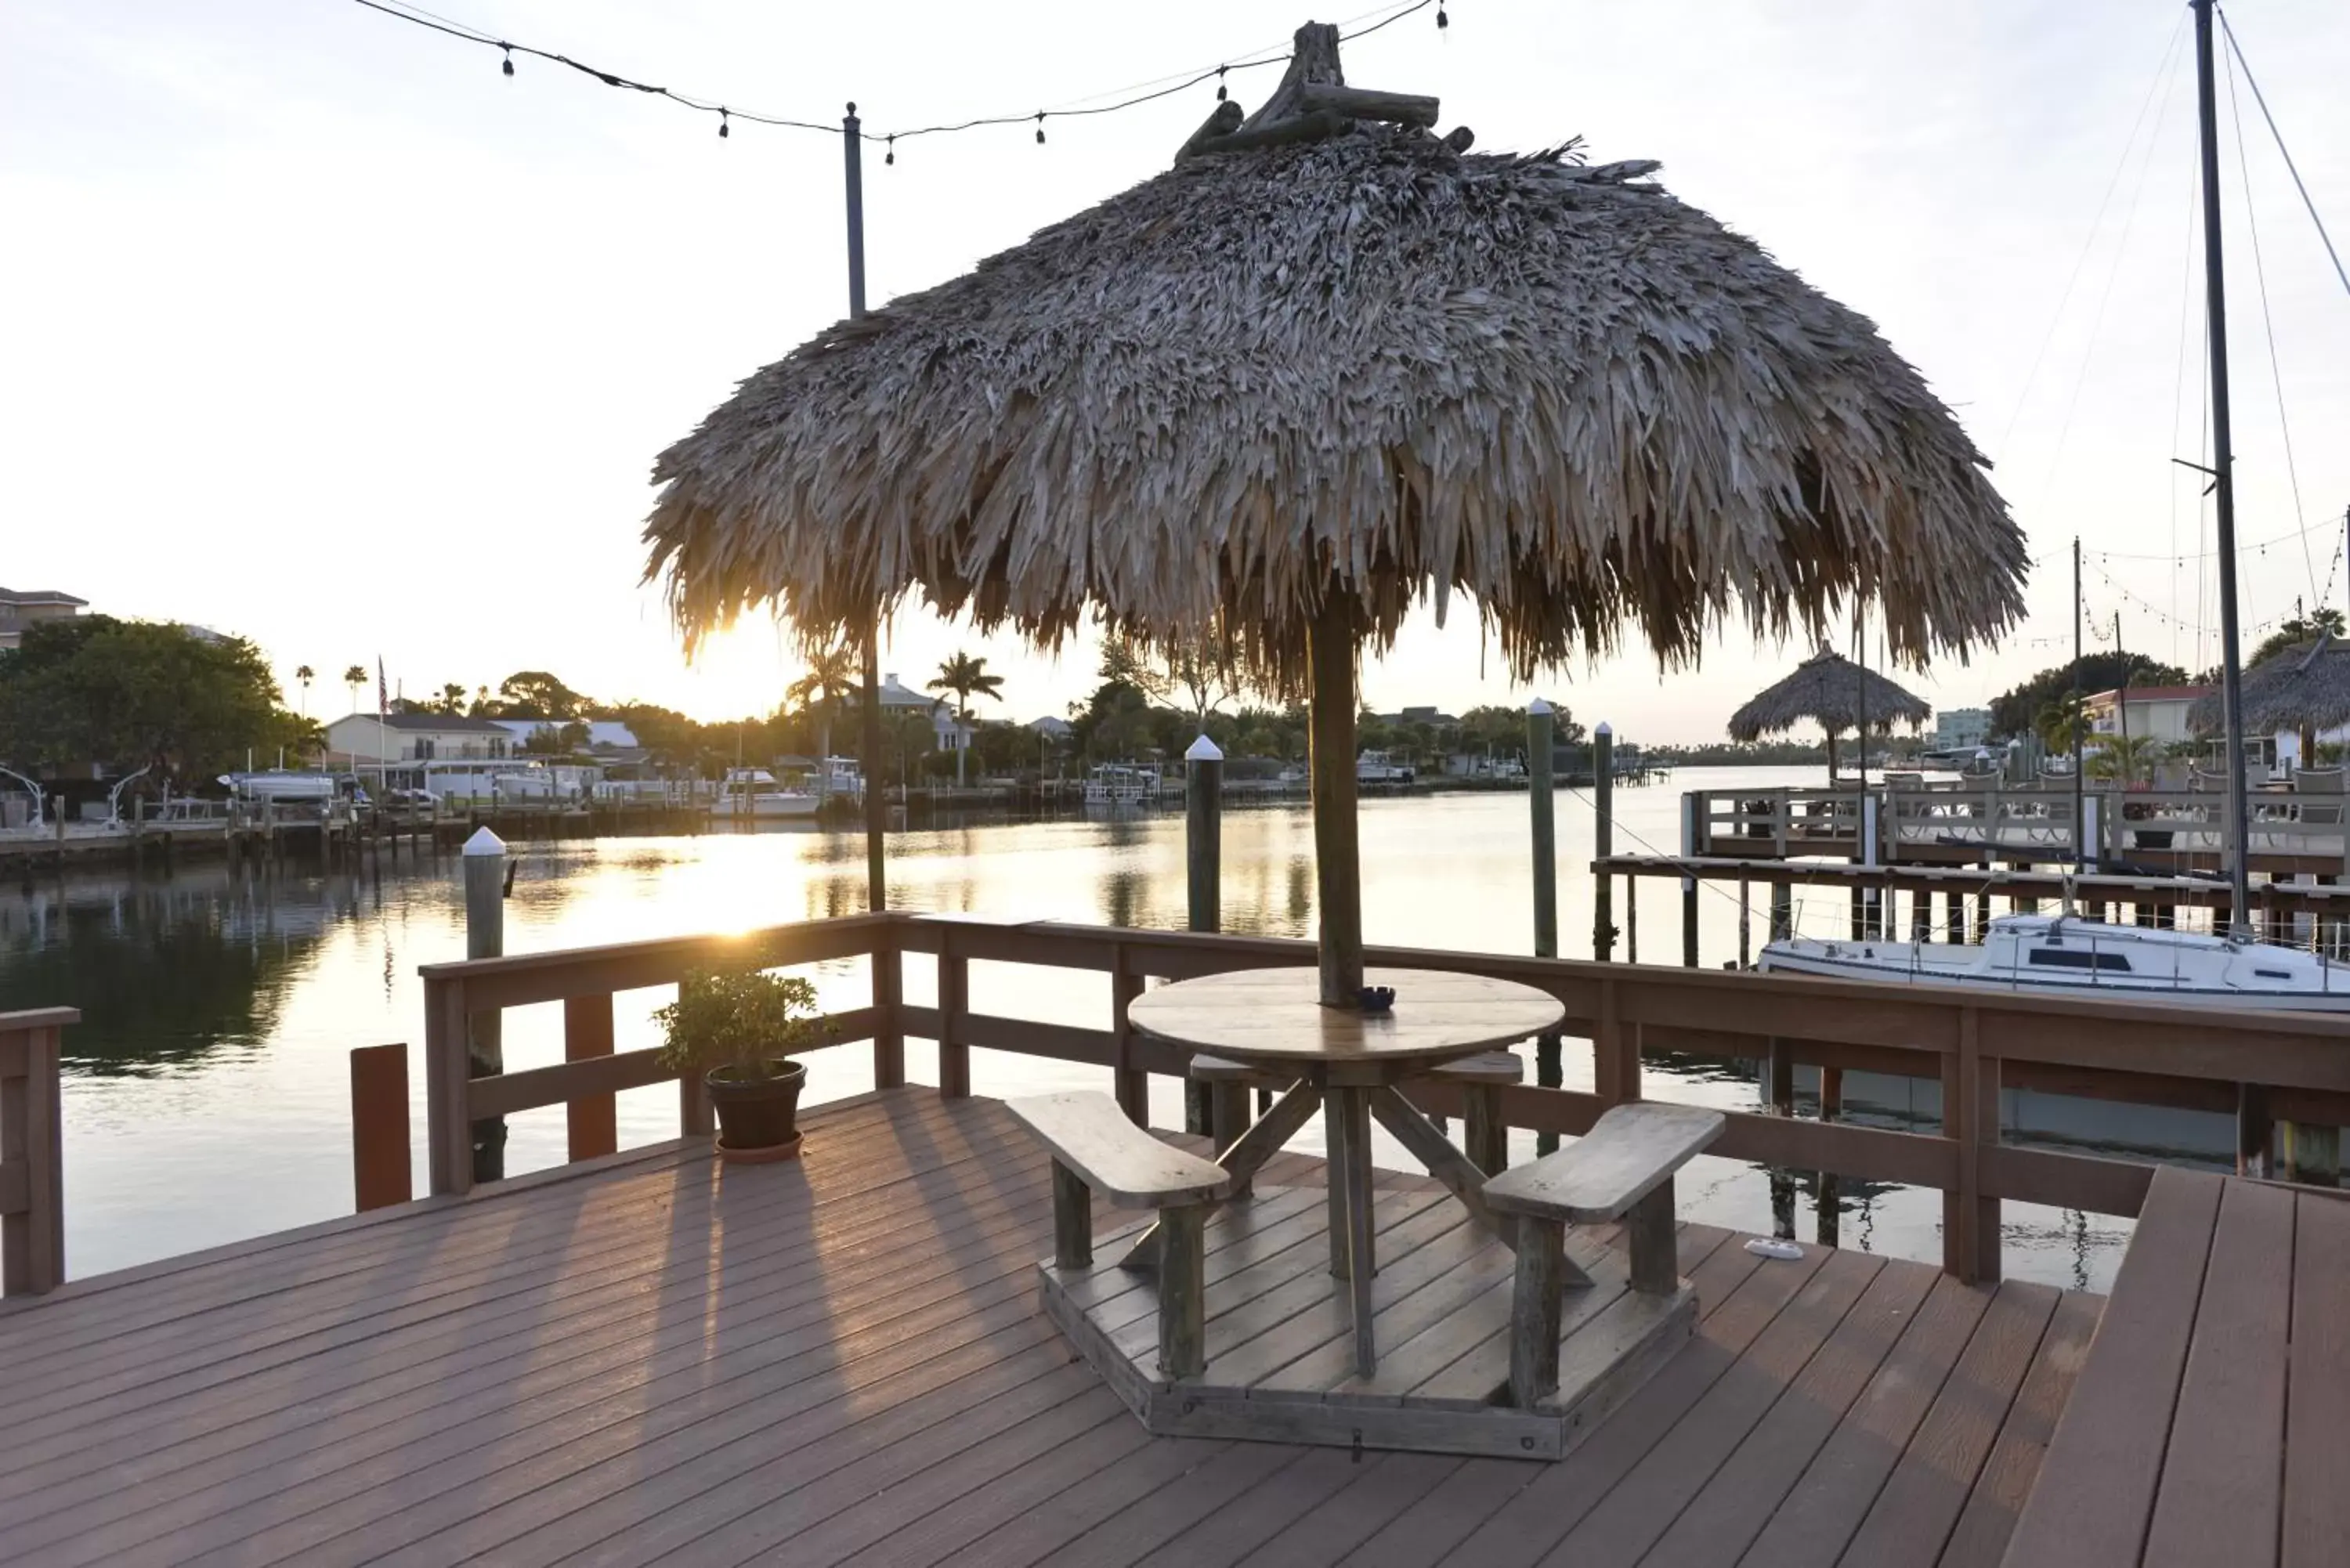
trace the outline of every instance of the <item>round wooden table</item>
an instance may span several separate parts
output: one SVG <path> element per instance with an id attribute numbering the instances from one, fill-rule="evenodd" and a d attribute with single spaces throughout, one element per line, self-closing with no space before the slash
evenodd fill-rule
<path id="1" fill-rule="evenodd" d="M 1219 1155 L 1219 1163 L 1243 1179 L 1296 1132 L 1317 1106 L 1324 1111 L 1328 1161 L 1331 1273 L 1350 1282 L 1357 1371 L 1367 1377 L 1377 1369 L 1372 1322 L 1373 1245 L 1369 1121 L 1376 1117 L 1484 1223 L 1492 1223 L 1481 1198 L 1484 1174 L 1393 1086 L 1453 1061 L 1555 1029 L 1565 1017 L 1561 1002 L 1545 992 L 1507 981 L 1441 971 L 1377 969 L 1366 971 L 1367 985 L 1392 987 L 1397 996 L 1391 1012 L 1369 1013 L 1323 1007 L 1315 968 L 1277 968 L 1227 972 L 1179 982 L 1146 992 L 1129 1004 L 1128 1019 L 1137 1030 L 1180 1046 L 1294 1077 L 1296 1082 L 1247 1133 Z"/>

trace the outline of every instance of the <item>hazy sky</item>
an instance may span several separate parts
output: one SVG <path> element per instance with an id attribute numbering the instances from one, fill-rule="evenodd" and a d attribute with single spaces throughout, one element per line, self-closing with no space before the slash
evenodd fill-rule
<path id="1" fill-rule="evenodd" d="M 0 585 L 69 589 L 108 613 L 193 621 L 255 638 L 282 671 L 315 665 L 314 714 L 344 712 L 343 667 L 381 659 L 411 694 L 541 666 L 600 696 L 653 700 L 712 718 L 771 708 L 794 667 L 772 627 L 746 628 L 690 669 L 641 571 L 650 461 L 749 374 L 846 313 L 838 138 L 714 120 L 527 58 L 507 80 L 494 54 L 336 0 L 7 0 L 0 24 Z M 2182 4 L 1450 0 L 1448 32 L 1425 10 L 1347 47 L 1354 83 L 1437 95 L 1484 149 L 1530 149 L 1584 134 L 1596 159 L 1661 158 L 1664 182 L 1874 320 L 1965 421 L 2033 543 L 2033 620 L 1996 654 L 1916 683 L 1938 704 L 1977 702 L 2068 649 L 2072 535 L 2093 553 L 2087 604 L 2129 644 L 2191 665 L 2216 658 L 2208 623 L 2209 535 L 2195 478 L 2168 460 L 2200 452 L 2199 276 L 2189 270 L 2194 84 Z M 465 24 L 751 109 L 830 122 L 853 98 L 872 130 L 1057 106 L 1281 44 L 1306 13 L 1244 3 L 751 5 L 743 0 L 436 0 Z M 2248 627 L 2331 585 L 2350 477 L 2350 308 L 2245 92 L 2245 151 L 2278 361 L 2272 377 L 2235 138 L 2224 140 L 2242 538 L 2288 541 L 2243 558 Z M 1213 102 L 1206 87 L 1117 116 L 921 140 L 868 162 L 868 254 L 874 302 L 944 280 L 1048 223 L 1158 172 Z M 2244 0 L 2230 15 L 2336 244 L 2350 244 L 2350 6 L 2340 0 Z M 1579 715 L 1643 739 L 1715 740 L 1731 708 L 1807 649 L 1761 646 L 1734 628 L 1698 670 L 1662 675 L 1638 657 L 1544 683 Z M 959 646 L 1006 673 L 1007 716 L 1056 712 L 1092 684 L 1089 650 L 1050 660 L 955 628 L 903 620 L 883 661 L 916 683 Z M 1483 678 L 1473 617 L 1417 628 L 1365 677 L 1373 705 L 1523 701 L 1527 693 Z M 2281 380 L 2298 468 L 2297 517 L 2274 391 Z M 1249 105 L 1271 88 L 1271 69 L 1232 78 Z"/>

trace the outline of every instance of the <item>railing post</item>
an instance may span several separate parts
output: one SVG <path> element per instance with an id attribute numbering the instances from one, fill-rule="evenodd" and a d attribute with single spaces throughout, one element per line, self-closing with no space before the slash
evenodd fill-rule
<path id="1" fill-rule="evenodd" d="M 1128 1006 L 1144 992 L 1144 977 L 1128 971 L 1129 954 L 1125 943 L 1114 944 L 1111 975 L 1113 1022 L 1113 1096 L 1128 1118 L 1139 1127 L 1149 1127 L 1148 1073 L 1131 1063 L 1135 1033 L 1128 1018 Z"/>
<path id="2" fill-rule="evenodd" d="M 466 911 L 467 960 L 503 956 L 503 905 L 507 862 L 504 843 L 485 826 L 470 836 L 462 849 L 463 880 Z M 502 1009 L 491 1009 L 470 1020 L 470 1075 L 475 1077 L 503 1074 Z M 474 1126 L 472 1132 L 474 1181 L 500 1180 L 504 1175 L 504 1148 L 508 1130 L 503 1117 L 491 1117 Z"/>
<path id="3" fill-rule="evenodd" d="M 1944 1192 L 1945 1270 L 1968 1284 L 1998 1282 L 2002 1273 L 2000 1252 L 2001 1201 L 1981 1193 L 1981 1148 L 1999 1141 L 2000 1059 L 1980 1054 L 1979 1011 L 1970 1005 L 1960 1008 L 1958 1050 L 1944 1054 L 1941 1071 L 1945 1136 L 1955 1141 L 1956 1187 Z"/>
<path id="4" fill-rule="evenodd" d="M 473 1184 L 473 1135 L 469 1112 L 471 1065 L 463 981 L 428 979 L 424 985 L 429 1185 L 433 1196 L 466 1194 Z"/>
<path id="5" fill-rule="evenodd" d="M 1611 723 L 1601 722 L 1594 733 L 1595 858 L 1604 863 L 1612 857 L 1612 833 L 1613 742 Z M 1617 932 L 1614 921 L 1612 872 L 1603 868 L 1595 878 L 1593 958 L 1604 962 L 1612 959 Z"/>
<path id="6" fill-rule="evenodd" d="M 906 1083 L 904 1036 L 901 1020 L 903 973 L 900 917 L 893 917 L 878 936 L 868 957 L 873 1006 L 879 1014 L 873 1043 L 874 1080 L 877 1090 L 899 1087 Z"/>
<path id="7" fill-rule="evenodd" d="M 0 1182 L 0 1194 L 11 1184 L 19 1187 L 18 1201 L 0 1200 L 0 1295 L 43 1294 L 64 1282 L 62 1140 L 59 1065 L 61 1027 L 79 1021 L 79 1013 L 70 1009 L 47 1009 L 0 1016 L 0 1176 L 21 1172 L 15 1183 Z"/>
<path id="8" fill-rule="evenodd" d="M 1221 930 L 1221 794 L 1223 768 L 1222 752 L 1202 732 L 1186 751 L 1186 792 L 1187 929 L 1197 933 Z M 1218 1147 L 1231 1144 L 1244 1128 L 1227 1128 L 1215 1122 L 1216 1106 L 1245 1105 L 1245 1094 L 1219 1099 L 1210 1095 L 1206 1085 L 1187 1077 L 1184 1084 L 1186 1131 L 1208 1135 Z"/>
<path id="9" fill-rule="evenodd" d="M 565 1061 L 575 1062 L 612 1055 L 615 1048 L 614 1007 L 611 992 L 566 998 L 563 1004 Z M 566 1105 L 568 1160 L 577 1161 L 608 1156 L 617 1151 L 616 1096 L 608 1092 L 571 1098 Z"/>
<path id="10" fill-rule="evenodd" d="M 1641 1099 L 1638 1026 L 1623 1023 L 1618 981 L 1609 977 L 1599 982 L 1598 1010 L 1594 1027 L 1594 1083 L 1598 1096 L 1608 1105 Z"/>
<path id="11" fill-rule="evenodd" d="M 361 1212 L 410 1201 L 413 1196 L 409 1117 L 408 1052 L 404 1043 L 352 1048 L 349 1056 L 355 1210 Z"/>
<path id="12" fill-rule="evenodd" d="M 939 1093 L 942 1098 L 968 1097 L 971 1091 L 969 1046 L 965 1038 L 968 1006 L 968 959 L 954 952 L 954 932 L 951 925 L 941 925 L 938 971 L 937 993 L 940 1025 L 938 1044 Z"/>

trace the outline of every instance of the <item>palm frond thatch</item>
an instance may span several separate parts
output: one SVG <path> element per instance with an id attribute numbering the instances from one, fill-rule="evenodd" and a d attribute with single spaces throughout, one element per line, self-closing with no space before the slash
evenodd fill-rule
<path id="1" fill-rule="evenodd" d="M 2241 689 L 2244 733 L 2250 735 L 2325 730 L 2350 723 L 2350 644 L 2327 635 L 2278 650 L 2242 673 Z M 2189 711 L 2189 727 L 2199 734 L 2218 734 L 2225 728 L 2223 692 L 2217 687 L 2195 701 Z"/>
<path id="2" fill-rule="evenodd" d="M 1055 646 L 1091 616 L 1162 650 L 1213 639 L 1251 677 L 1286 692 L 1304 685 L 1305 628 L 1328 599 L 1353 600 L 1364 639 L 1383 649 L 1414 602 L 1471 595 L 1514 674 L 1612 649 L 1627 618 L 1663 662 L 1693 660 L 1707 632 L 1735 612 L 1762 634 L 1813 633 L 1855 595 L 1877 598 L 1896 658 L 1967 650 L 2019 616 L 2025 545 L 1958 423 L 1866 318 L 1817 292 L 1750 241 L 1636 176 L 1654 165 L 1584 169 L 1557 155 L 1464 156 L 1430 136 L 1369 126 L 1318 143 L 1198 156 L 983 263 L 972 273 L 829 330 L 759 373 L 658 461 L 647 578 L 660 577 L 689 640 L 769 601 L 818 641 L 907 598 Z"/>
<path id="3" fill-rule="evenodd" d="M 1859 727 L 1864 711 L 1872 729 L 1888 729 L 1896 722 L 1918 724 L 1932 715 L 1930 705 L 1877 671 L 1868 670 L 1825 649 L 1736 711 L 1728 723 L 1731 739 L 1743 742 L 1788 731 L 1807 722 L 1819 723 L 1832 735 Z"/>

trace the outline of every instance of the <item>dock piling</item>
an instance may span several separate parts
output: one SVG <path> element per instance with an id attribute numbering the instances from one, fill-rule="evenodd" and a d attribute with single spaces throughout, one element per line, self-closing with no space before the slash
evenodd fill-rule
<path id="1" fill-rule="evenodd" d="M 507 860 L 505 844 L 487 827 L 480 828 L 465 842 L 463 854 L 468 960 L 503 956 L 503 909 Z M 472 1014 L 468 1020 L 470 1072 L 475 1077 L 503 1074 L 502 1012 L 494 1009 Z M 503 1117 L 493 1117 L 473 1123 L 473 1179 L 476 1183 L 503 1179 L 506 1127 Z"/>
<path id="2" fill-rule="evenodd" d="M 1680 880 L 1682 938 L 1682 966 L 1688 968 L 1697 968 L 1699 939 L 1698 881 L 1695 876 L 1685 872 Z M 1700 795 L 1694 792 L 1684 792 L 1681 803 L 1681 853 L 1685 860 L 1694 860 L 1699 851 Z"/>

